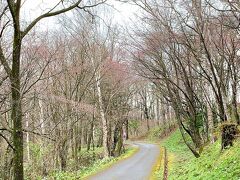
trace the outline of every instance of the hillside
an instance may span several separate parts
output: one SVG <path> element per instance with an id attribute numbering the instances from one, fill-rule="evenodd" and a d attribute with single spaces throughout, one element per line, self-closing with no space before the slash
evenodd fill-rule
<path id="1" fill-rule="evenodd" d="M 161 142 L 161 146 L 167 147 L 168 155 L 168 171 L 170 180 L 187 180 L 185 179 L 194 180 L 201 180 L 205 179 L 218 180 L 224 180 L 228 179 L 235 180 L 239 180 L 240 178 L 240 144 L 239 139 L 234 143 L 234 147 L 227 149 L 222 152 L 220 151 L 221 143 L 219 139 L 215 144 L 210 144 L 205 147 L 200 157 L 201 158 L 195 158 L 187 148 L 182 140 L 180 132 L 176 131 L 167 138 Z M 161 179 L 163 172 L 163 166 L 156 173 L 158 179 Z"/>

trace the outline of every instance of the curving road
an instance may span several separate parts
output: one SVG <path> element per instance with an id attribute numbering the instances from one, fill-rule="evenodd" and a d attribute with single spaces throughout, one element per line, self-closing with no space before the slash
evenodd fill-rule
<path id="1" fill-rule="evenodd" d="M 139 146 L 139 151 L 131 157 L 116 164 L 112 166 L 108 169 L 104 171 L 103 171 L 88 179 L 93 180 L 145 180 L 149 179 L 153 166 L 157 159 L 159 155 L 160 151 L 158 146 L 157 145 L 142 143 L 132 143 L 135 145 Z"/>

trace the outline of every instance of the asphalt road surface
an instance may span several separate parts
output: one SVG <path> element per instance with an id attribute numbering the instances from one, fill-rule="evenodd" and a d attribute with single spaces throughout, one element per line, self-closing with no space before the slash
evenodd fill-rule
<path id="1" fill-rule="evenodd" d="M 112 166 L 108 169 L 104 171 L 103 171 L 88 179 L 93 180 L 148 180 L 150 176 L 154 163 L 156 162 L 160 152 L 159 148 L 157 145 L 142 143 L 132 143 L 135 145 L 139 146 L 139 151 L 131 157 L 125 160 L 119 162 Z"/>

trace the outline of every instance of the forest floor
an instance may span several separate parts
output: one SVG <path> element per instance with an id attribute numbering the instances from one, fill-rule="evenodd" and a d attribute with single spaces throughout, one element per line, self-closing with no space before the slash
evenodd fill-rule
<path id="1" fill-rule="evenodd" d="M 229 179 L 234 180 L 239 180 L 240 178 L 240 143 L 238 138 L 235 142 L 234 146 L 221 152 L 221 141 L 219 140 L 213 144 L 205 146 L 200 158 L 195 158 L 186 146 L 182 140 L 180 132 L 177 130 L 168 137 L 161 141 L 160 145 L 163 147 L 166 147 L 167 151 L 168 160 L 168 180 L 203 180 L 207 179 L 212 180 L 225 180 Z M 163 179 L 164 163 L 163 157 L 156 170 L 155 168 L 154 179 Z"/>
<path id="2" fill-rule="evenodd" d="M 123 161 L 120 161 L 112 166 L 106 170 L 101 172 L 90 178 L 88 179 L 93 180 L 140 180 L 149 179 L 152 171 L 152 169 L 159 155 L 160 149 L 159 151 L 159 146 L 151 144 L 141 143 L 132 143 L 139 147 L 139 151 L 134 155 Z"/>

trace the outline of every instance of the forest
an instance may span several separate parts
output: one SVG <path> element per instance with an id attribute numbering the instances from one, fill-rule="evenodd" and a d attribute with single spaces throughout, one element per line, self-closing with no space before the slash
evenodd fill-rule
<path id="1" fill-rule="evenodd" d="M 232 0 L 57 0 L 50 1 L 44 0 L 0 0 L 0 180 L 47 179 L 68 180 L 81 179 L 111 179 L 108 172 L 121 172 L 124 165 L 133 163 L 142 152 L 146 162 L 138 163 L 132 173 L 140 166 L 147 173 L 134 179 L 149 179 L 151 173 L 151 179 L 240 179 L 239 139 L 240 131 L 240 2 Z M 115 17 L 121 7 L 133 11 L 120 20 Z M 146 153 L 144 148 L 150 148 Z"/>

